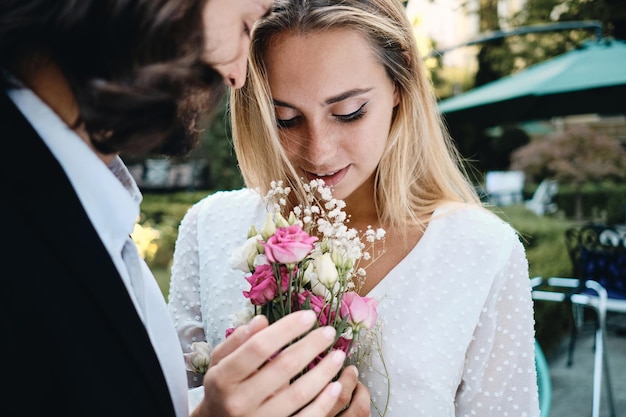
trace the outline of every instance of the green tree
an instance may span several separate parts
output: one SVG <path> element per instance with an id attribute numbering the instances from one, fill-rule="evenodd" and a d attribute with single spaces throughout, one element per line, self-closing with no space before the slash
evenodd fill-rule
<path id="1" fill-rule="evenodd" d="M 511 54 L 505 39 L 501 38 L 480 44 L 477 58 L 478 64 L 478 69 L 475 77 L 474 88 L 496 80 L 510 73 L 512 68 L 511 63 Z M 486 33 L 500 30 L 500 26 L 498 14 L 498 0 L 479 0 L 479 27 L 480 33 Z"/>
<path id="2" fill-rule="evenodd" d="M 199 145 L 192 153 L 192 158 L 206 160 L 205 181 L 208 187 L 213 190 L 228 190 L 240 188 L 243 184 L 243 179 L 239 170 L 232 142 L 232 133 L 228 108 L 228 96 L 226 95 L 222 101 L 219 108 L 211 122 L 202 135 Z"/>
<path id="3" fill-rule="evenodd" d="M 602 29 L 603 37 L 614 37 L 620 39 L 626 39 L 626 2 L 619 0 L 527 0 L 522 10 L 514 15 L 508 20 L 508 24 L 513 27 L 520 27 L 559 22 L 586 21 L 596 20 L 602 22 Z M 557 56 L 578 46 L 583 40 L 595 38 L 595 31 L 588 28 L 531 33 L 507 38 L 507 42 L 513 52 L 514 65 L 513 72 L 519 71 L 524 68 Z"/>
<path id="4" fill-rule="evenodd" d="M 576 193 L 575 202 L 575 215 L 577 220 L 582 220 L 582 186 L 589 182 L 599 182 L 605 180 L 623 180 L 626 176 L 626 151 L 617 139 L 601 134 L 586 126 L 579 125 L 566 128 L 562 131 L 535 140 L 515 150 L 511 156 L 511 170 L 523 170 L 527 178 L 538 182 L 547 178 L 552 178 L 563 184 L 573 185 Z"/>

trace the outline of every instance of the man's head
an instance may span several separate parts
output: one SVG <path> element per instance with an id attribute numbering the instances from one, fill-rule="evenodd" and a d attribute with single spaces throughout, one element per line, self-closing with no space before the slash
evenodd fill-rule
<path id="1" fill-rule="evenodd" d="M 158 152 L 173 155 L 184 155 L 198 139 L 198 123 L 215 109 L 225 89 L 223 80 L 236 87 L 230 80 L 237 71 L 231 69 L 213 50 L 243 50 L 247 59 L 247 45 L 240 37 L 215 44 L 215 39 L 226 29 L 243 33 L 244 24 L 253 24 L 272 4 L 266 0 L 4 0 L 0 5 L 0 66 L 18 77 L 34 67 L 53 63 L 61 70 L 71 89 L 79 109 L 76 125 L 84 124 L 96 148 L 104 153 L 125 152 L 137 153 Z M 226 22 L 233 22 L 236 28 L 225 27 L 222 31 L 215 30 Z M 241 72 L 242 65 L 240 57 L 237 66 Z"/>

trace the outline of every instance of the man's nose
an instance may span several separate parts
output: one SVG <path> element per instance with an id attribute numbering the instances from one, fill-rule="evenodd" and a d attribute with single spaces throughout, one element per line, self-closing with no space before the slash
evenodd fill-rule
<path id="1" fill-rule="evenodd" d="M 247 70 L 247 55 L 243 54 L 244 55 L 239 58 L 230 66 L 226 75 L 224 78 L 225 83 L 232 88 L 238 89 L 244 86 L 246 80 Z"/>

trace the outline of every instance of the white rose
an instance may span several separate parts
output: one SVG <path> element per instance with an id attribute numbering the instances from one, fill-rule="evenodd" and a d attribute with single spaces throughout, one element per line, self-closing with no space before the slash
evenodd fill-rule
<path id="1" fill-rule="evenodd" d="M 249 238 L 242 246 L 233 250 L 229 259 L 229 263 L 233 269 L 240 270 L 247 273 L 253 271 L 256 257 L 259 255 L 257 244 L 259 237 L 258 235 Z"/>
<path id="2" fill-rule="evenodd" d="M 189 371 L 202 374 L 205 374 L 208 368 L 210 363 L 211 353 L 211 349 L 207 342 L 193 342 L 191 345 L 191 352 L 184 355 L 187 368 Z"/>
<path id="3" fill-rule="evenodd" d="M 230 315 L 231 327 L 235 328 L 244 325 L 248 324 L 254 316 L 255 312 L 254 311 L 254 306 L 250 303 L 248 299 L 246 299 L 246 306 L 241 310 L 236 313 Z"/>

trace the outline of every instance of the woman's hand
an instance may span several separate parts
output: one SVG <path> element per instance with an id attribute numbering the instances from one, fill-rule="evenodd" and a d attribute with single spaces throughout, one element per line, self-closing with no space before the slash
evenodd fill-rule
<path id="1" fill-rule="evenodd" d="M 353 366 L 349 366 L 343 370 L 338 381 L 342 386 L 342 390 L 329 416 L 354 417 L 371 417 L 370 401 L 371 399 L 368 389 L 362 383 L 358 381 L 358 372 L 357 368 Z"/>
<path id="2" fill-rule="evenodd" d="M 307 333 L 315 323 L 316 317 L 312 311 L 303 310 L 287 315 L 270 326 L 264 316 L 257 316 L 248 325 L 239 327 L 213 351 L 210 366 L 204 377 L 204 399 L 192 413 L 193 417 L 208 416 L 231 417 L 287 417 L 298 411 L 297 417 L 313 417 L 331 415 L 333 411 L 341 409 L 345 403 L 339 404 L 338 397 L 349 398 L 342 387 L 344 383 L 356 385 L 354 371 L 343 372 L 338 382 L 331 382 L 342 366 L 346 354 L 341 351 L 335 351 L 325 356 L 322 361 L 290 385 L 292 378 L 299 374 L 309 363 L 334 342 L 335 330 L 330 327 L 322 327 Z M 303 337 L 292 345 L 286 346 L 298 337 Z M 348 414 L 356 417 L 362 414 Z"/>

